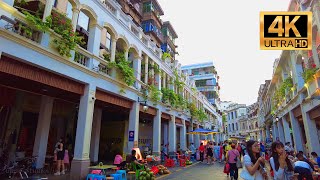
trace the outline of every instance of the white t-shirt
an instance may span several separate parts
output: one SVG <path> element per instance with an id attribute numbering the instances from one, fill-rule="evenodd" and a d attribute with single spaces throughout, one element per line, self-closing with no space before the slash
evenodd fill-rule
<path id="1" fill-rule="evenodd" d="M 274 180 L 280 180 L 289 179 L 291 176 L 288 174 L 291 173 L 290 174 L 294 172 L 292 172 L 288 172 L 286 168 L 286 170 L 282 168 L 278 167 L 280 168 L 276 171 L 274 160 L 274 159 L 272 156 L 270 159 L 270 164 L 273 170 L 274 174 Z"/>
<path id="2" fill-rule="evenodd" d="M 253 164 L 251 161 L 251 160 L 250 156 L 246 154 L 243 159 L 244 166 L 246 171 L 248 171 L 246 167 L 247 166 L 252 166 Z M 255 176 L 255 180 L 264 180 L 264 179 L 260 171 L 258 170 L 257 170 L 254 175 Z"/>

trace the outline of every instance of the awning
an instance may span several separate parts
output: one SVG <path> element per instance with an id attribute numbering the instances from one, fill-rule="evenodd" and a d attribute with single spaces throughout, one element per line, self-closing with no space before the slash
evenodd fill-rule
<path id="1" fill-rule="evenodd" d="M 197 134 L 204 135 L 215 134 L 220 133 L 218 131 L 208 130 L 200 128 L 196 129 L 193 131 L 186 133 L 189 134 Z"/>

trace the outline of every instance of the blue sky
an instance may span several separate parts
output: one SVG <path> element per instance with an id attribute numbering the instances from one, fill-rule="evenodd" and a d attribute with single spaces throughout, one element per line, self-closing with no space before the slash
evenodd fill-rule
<path id="1" fill-rule="evenodd" d="M 221 87 L 220 94 L 221 100 L 225 100 L 247 104 L 253 104 L 257 99 L 259 86 L 267 79 L 271 79 L 274 59 L 279 57 L 281 51 L 260 50 L 259 43 L 259 15 L 260 11 L 287 11 L 290 0 L 250 0 L 246 1 L 232 0 L 225 1 L 209 0 L 192 1 L 190 0 L 158 0 L 164 11 L 165 15 L 161 17 L 163 21 L 169 20 L 174 27 L 179 37 L 176 42 L 178 46 L 178 51 L 180 55 L 176 57 L 182 65 L 211 60 L 213 61 L 220 77 L 219 83 Z"/>

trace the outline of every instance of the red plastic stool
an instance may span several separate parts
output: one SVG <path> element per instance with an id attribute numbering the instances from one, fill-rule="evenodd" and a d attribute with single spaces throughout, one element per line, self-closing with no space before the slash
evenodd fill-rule
<path id="1" fill-rule="evenodd" d="M 180 167 L 185 167 L 186 165 L 186 160 L 185 159 L 181 159 L 179 160 L 180 164 Z"/>

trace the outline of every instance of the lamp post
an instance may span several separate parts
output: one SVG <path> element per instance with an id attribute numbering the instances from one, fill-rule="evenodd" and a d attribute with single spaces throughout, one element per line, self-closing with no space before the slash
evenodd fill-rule
<path id="1" fill-rule="evenodd" d="M 138 98 L 138 102 L 140 103 L 144 103 L 143 108 L 143 109 L 145 113 L 148 109 L 148 107 L 146 103 L 148 102 L 145 100 L 140 100 L 139 96 Z"/>

